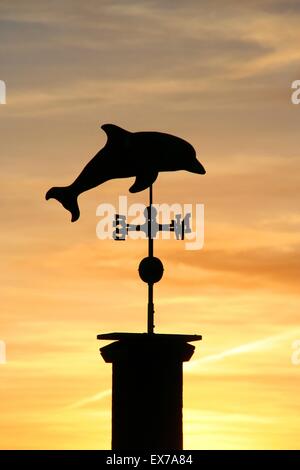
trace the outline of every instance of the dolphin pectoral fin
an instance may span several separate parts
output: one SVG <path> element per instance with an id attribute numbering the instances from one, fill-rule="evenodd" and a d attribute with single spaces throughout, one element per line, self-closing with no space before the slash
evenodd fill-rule
<path id="1" fill-rule="evenodd" d="M 137 175 L 134 184 L 130 187 L 129 192 L 134 193 L 144 190 L 152 185 L 156 179 L 158 175 L 158 171 L 150 171 L 152 172 L 142 173 Z"/>

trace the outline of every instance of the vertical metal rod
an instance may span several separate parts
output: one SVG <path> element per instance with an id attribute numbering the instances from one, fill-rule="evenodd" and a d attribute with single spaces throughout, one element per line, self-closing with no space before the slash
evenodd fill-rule
<path id="1" fill-rule="evenodd" d="M 153 247 L 152 228 L 151 220 L 152 214 L 152 207 L 153 193 L 152 184 L 149 189 L 149 199 L 148 218 L 148 255 L 149 257 L 153 257 Z"/>
<path id="2" fill-rule="evenodd" d="M 147 329 L 148 333 L 154 333 L 154 314 L 153 291 L 153 283 L 148 283 L 148 315 L 147 319 L 148 327 Z M 149 191 L 149 196 L 148 219 L 148 257 L 153 257 L 153 241 L 151 229 L 152 204 L 153 198 L 153 189 L 151 184 Z"/>
<path id="3" fill-rule="evenodd" d="M 150 284 L 149 282 L 148 287 L 148 330 L 147 328 L 148 333 L 154 333 L 154 313 L 153 294 L 153 284 Z"/>

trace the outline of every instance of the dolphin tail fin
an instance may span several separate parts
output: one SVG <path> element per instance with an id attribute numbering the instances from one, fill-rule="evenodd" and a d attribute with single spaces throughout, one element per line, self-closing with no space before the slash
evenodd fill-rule
<path id="1" fill-rule="evenodd" d="M 45 198 L 47 200 L 52 198 L 55 199 L 62 204 L 64 208 L 71 212 L 72 217 L 70 221 L 74 222 L 80 218 L 80 212 L 77 200 L 77 195 L 72 191 L 70 186 L 65 187 L 54 187 L 49 190 L 46 194 Z"/>

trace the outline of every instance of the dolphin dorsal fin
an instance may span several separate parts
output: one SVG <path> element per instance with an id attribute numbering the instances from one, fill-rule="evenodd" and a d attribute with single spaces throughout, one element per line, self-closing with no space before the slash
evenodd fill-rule
<path id="1" fill-rule="evenodd" d="M 107 136 L 108 140 L 108 142 L 113 143 L 125 143 L 130 133 L 130 132 L 116 125 L 112 124 L 105 124 L 100 127 L 103 129 Z"/>

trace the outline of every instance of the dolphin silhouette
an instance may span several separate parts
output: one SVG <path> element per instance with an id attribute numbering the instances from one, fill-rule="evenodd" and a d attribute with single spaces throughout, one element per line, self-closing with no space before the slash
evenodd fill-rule
<path id="1" fill-rule="evenodd" d="M 150 186 L 156 179 L 159 172 L 183 170 L 199 174 L 206 174 L 205 169 L 197 159 L 195 150 L 191 144 L 178 137 L 164 133 L 156 132 L 140 132 L 132 133 L 113 124 L 105 124 L 101 127 L 107 135 L 107 141 L 105 145 L 84 168 L 74 182 L 68 186 L 51 188 L 46 194 L 46 200 L 53 198 L 59 201 L 65 209 L 71 212 L 73 222 L 79 219 L 80 212 L 77 199 L 80 194 L 111 179 L 117 178 L 136 177 L 134 184 L 128 190 L 133 193 L 142 191 Z"/>

